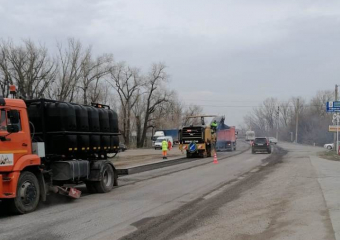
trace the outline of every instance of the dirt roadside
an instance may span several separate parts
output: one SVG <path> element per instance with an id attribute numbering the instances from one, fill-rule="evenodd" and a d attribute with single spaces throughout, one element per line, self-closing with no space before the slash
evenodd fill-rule
<path id="1" fill-rule="evenodd" d="M 162 160 L 162 152 L 161 150 L 149 149 L 132 149 L 130 150 L 126 150 L 128 151 L 118 153 L 116 157 L 110 159 L 116 167 L 120 168 L 125 167 L 131 167 L 143 164 L 147 164 L 156 162 Z M 185 157 L 185 153 L 181 154 L 183 153 L 178 149 L 178 146 L 175 146 L 174 148 L 169 151 L 168 152 L 168 158 L 169 160 L 177 158 Z"/>

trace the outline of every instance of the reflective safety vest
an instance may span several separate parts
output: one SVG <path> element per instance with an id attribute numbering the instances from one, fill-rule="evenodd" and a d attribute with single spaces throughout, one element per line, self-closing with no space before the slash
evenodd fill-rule
<path id="1" fill-rule="evenodd" d="M 167 151 L 168 149 L 168 142 L 165 140 L 163 140 L 162 143 L 162 149 L 163 151 Z"/>
<path id="2" fill-rule="evenodd" d="M 218 124 L 217 126 L 217 123 L 213 123 L 215 122 L 211 123 L 211 127 L 217 128 Z"/>

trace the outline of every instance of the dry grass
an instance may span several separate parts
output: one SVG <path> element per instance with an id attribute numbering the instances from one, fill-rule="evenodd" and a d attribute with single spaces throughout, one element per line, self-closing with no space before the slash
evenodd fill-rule
<path id="1" fill-rule="evenodd" d="M 338 156 L 336 151 L 332 151 L 326 150 L 327 151 L 323 151 L 317 154 L 320 156 L 318 157 L 323 158 L 328 160 L 339 161 L 340 161 L 340 156 L 339 154 Z"/>

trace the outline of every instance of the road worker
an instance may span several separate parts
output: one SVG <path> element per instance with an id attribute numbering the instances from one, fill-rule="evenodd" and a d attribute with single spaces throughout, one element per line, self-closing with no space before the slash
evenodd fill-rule
<path id="1" fill-rule="evenodd" d="M 168 150 L 170 151 L 172 148 L 172 144 L 170 140 L 168 140 Z"/>
<path id="2" fill-rule="evenodd" d="M 213 134 L 214 133 L 217 131 L 217 125 L 218 127 L 217 122 L 215 119 L 211 124 L 210 126 Z"/>
<path id="3" fill-rule="evenodd" d="M 163 159 L 167 159 L 168 144 L 167 140 L 165 139 L 163 139 L 162 143 L 162 147 Z"/>

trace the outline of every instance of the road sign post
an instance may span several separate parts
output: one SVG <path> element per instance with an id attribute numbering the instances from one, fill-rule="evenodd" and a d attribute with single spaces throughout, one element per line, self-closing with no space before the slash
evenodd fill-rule
<path id="1" fill-rule="evenodd" d="M 327 131 L 332 132 L 336 134 L 337 130 L 337 126 L 335 121 L 333 125 L 329 125 L 329 130 Z M 340 120 L 339 122 L 339 127 L 338 125 L 339 131 L 340 133 Z"/>
<path id="2" fill-rule="evenodd" d="M 335 121 L 336 123 L 336 150 L 339 155 L 339 145 L 338 140 L 339 142 L 339 135 L 338 137 L 339 131 L 339 122 L 340 114 L 339 116 L 340 108 L 340 101 L 330 101 L 326 103 L 326 106 L 327 112 L 333 112 L 337 113 L 333 115 L 333 125 Z"/>
<path id="3" fill-rule="evenodd" d="M 333 115 L 333 122 L 332 120 L 333 126 L 329 126 L 329 131 L 335 132 L 336 131 L 336 150 L 338 155 L 340 155 L 339 150 L 339 128 L 340 116 L 338 112 L 337 113 Z M 335 122 L 336 124 L 334 127 Z M 336 127 L 336 130 L 335 129 Z"/>
<path id="4" fill-rule="evenodd" d="M 326 103 L 326 106 L 327 112 L 340 112 L 340 101 L 330 101 Z"/>

